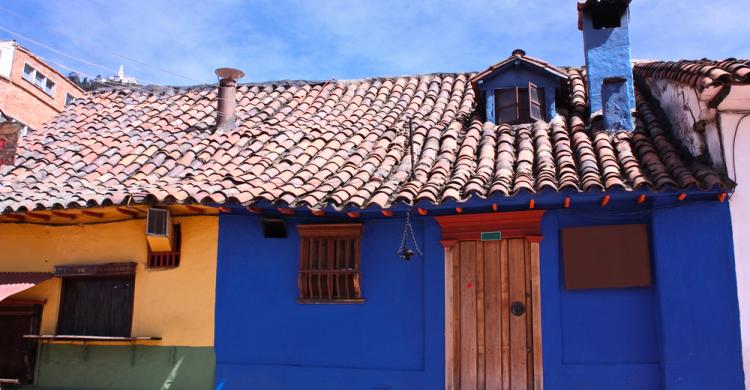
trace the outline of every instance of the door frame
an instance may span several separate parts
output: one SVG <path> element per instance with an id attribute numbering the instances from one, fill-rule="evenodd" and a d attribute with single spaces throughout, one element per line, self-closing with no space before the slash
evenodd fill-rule
<path id="1" fill-rule="evenodd" d="M 454 279 L 453 258 L 456 254 L 454 250 L 459 240 L 481 241 L 481 232 L 501 232 L 502 239 L 523 238 L 529 243 L 530 252 L 532 304 L 533 374 L 533 389 L 543 390 L 542 347 L 540 269 L 540 243 L 543 237 L 541 233 L 541 222 L 545 210 L 531 210 L 529 211 L 501 212 L 462 215 L 440 216 L 435 217 L 441 232 L 440 242 L 444 249 L 445 265 L 444 296 L 445 322 L 445 377 L 446 389 L 453 389 L 458 373 L 454 372 L 456 330 L 454 328 L 454 316 L 459 315 L 454 309 Z"/>

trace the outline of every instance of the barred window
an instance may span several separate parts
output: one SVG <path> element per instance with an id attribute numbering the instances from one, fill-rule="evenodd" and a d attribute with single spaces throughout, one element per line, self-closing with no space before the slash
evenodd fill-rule
<path id="1" fill-rule="evenodd" d="M 298 230 L 300 238 L 300 262 L 298 278 L 298 303 L 358 303 L 363 301 L 360 282 L 360 248 L 361 224 L 330 224 L 328 225 L 299 225 Z"/>

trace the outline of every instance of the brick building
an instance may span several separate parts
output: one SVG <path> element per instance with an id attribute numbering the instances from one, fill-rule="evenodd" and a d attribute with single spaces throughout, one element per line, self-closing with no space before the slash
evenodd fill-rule
<path id="1" fill-rule="evenodd" d="M 75 99 L 83 96 L 85 92 L 52 67 L 46 63 L 42 59 L 14 41 L 0 41 L 0 112 L 7 118 L 12 118 L 33 129 L 40 129 L 43 123 L 63 111 L 66 105 Z"/>

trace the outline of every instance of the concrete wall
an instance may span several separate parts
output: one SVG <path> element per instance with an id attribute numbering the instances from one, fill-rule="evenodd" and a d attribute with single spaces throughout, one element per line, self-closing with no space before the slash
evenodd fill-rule
<path id="1" fill-rule="evenodd" d="M 101 368 L 118 366 L 114 363 L 121 360 L 132 361 L 131 365 L 112 371 L 110 381 L 122 383 L 110 388 L 159 388 L 174 366 L 168 364 L 174 356 L 173 347 L 183 347 L 180 353 L 189 357 L 186 364 L 191 368 L 200 363 L 203 381 L 191 388 L 211 388 L 213 381 L 213 356 L 217 229 L 217 217 L 175 217 L 175 222 L 181 224 L 182 244 L 181 265 L 171 270 L 152 270 L 147 268 L 147 244 L 145 238 L 145 219 L 90 225 L 68 226 L 49 226 L 26 224 L 0 224 L 0 272 L 52 272 L 55 265 L 133 261 L 137 263 L 131 336 L 160 336 L 163 340 L 144 342 L 137 348 L 144 353 L 132 355 L 133 348 L 126 344 L 117 345 L 89 343 L 85 354 L 76 352 L 81 348 L 63 343 L 45 345 L 42 351 L 42 359 L 38 359 L 37 384 L 41 386 L 71 386 L 79 388 L 101 388 Z M 62 282 L 59 278 L 52 278 L 26 291 L 13 295 L 9 299 L 47 301 L 43 308 L 41 334 L 55 334 Z M 153 380 L 148 387 L 130 387 L 133 375 Z M 160 364 L 146 363 L 159 358 L 167 359 Z M 147 361 L 140 361 L 138 356 L 148 356 Z"/>

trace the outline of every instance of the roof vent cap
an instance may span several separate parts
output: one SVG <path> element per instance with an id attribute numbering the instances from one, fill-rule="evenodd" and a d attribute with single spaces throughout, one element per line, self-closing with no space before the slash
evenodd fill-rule
<path id="1" fill-rule="evenodd" d="M 512 53 L 513 56 L 518 56 L 522 57 L 526 55 L 526 53 L 524 50 L 520 49 L 514 49 Z"/>
<path id="2" fill-rule="evenodd" d="M 245 75 L 243 71 L 231 68 L 220 68 L 215 70 L 215 74 L 219 77 L 219 84 L 217 110 L 217 125 L 216 130 L 219 132 L 224 132 L 232 129 L 236 127 L 236 122 L 235 112 L 237 103 L 236 99 L 237 85 L 237 80 Z"/>

